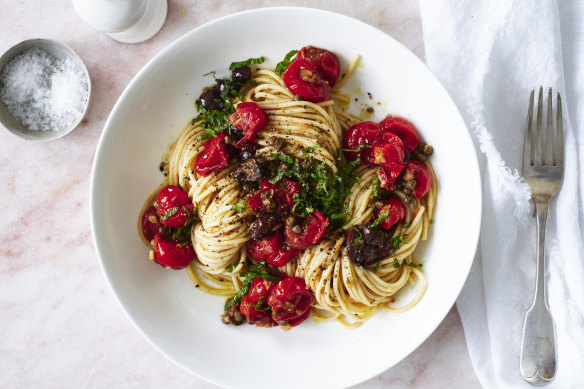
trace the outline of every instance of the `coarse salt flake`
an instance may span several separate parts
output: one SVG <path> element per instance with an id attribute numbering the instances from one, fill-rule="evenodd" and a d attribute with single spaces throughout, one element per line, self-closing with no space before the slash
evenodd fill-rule
<path id="1" fill-rule="evenodd" d="M 88 101 L 89 89 L 88 81 L 82 69 L 73 61 L 69 57 L 63 60 L 55 58 L 42 49 L 32 48 L 12 59 L 5 67 L 0 76 L 0 98 L 5 105 L 9 113 L 25 127 L 32 131 L 57 131 L 66 128 L 81 117 Z"/>

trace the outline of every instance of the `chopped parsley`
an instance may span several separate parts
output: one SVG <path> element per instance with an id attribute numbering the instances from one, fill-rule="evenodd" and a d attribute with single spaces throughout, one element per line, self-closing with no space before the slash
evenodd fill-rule
<path id="1" fill-rule="evenodd" d="M 293 57 L 295 57 L 298 52 L 298 50 L 291 50 L 291 51 L 287 53 L 284 59 L 276 65 L 275 69 L 275 73 L 279 75 L 281 75 L 294 60 Z"/>
<path id="2" fill-rule="evenodd" d="M 436 223 L 435 222 L 434 218 L 433 220 L 432 218 L 429 223 L 432 224 Z"/>
<path id="3" fill-rule="evenodd" d="M 372 187 L 372 191 L 371 196 L 372 198 L 379 197 L 379 192 L 378 187 L 380 180 L 379 178 L 376 174 L 373 178 L 371 183 Z"/>
<path id="4" fill-rule="evenodd" d="M 374 268 L 374 271 L 378 271 L 380 267 L 381 263 L 381 261 L 377 262 Z"/>
<path id="5" fill-rule="evenodd" d="M 394 268 L 399 268 L 397 269 L 401 268 L 402 265 L 399 262 L 397 258 L 394 258 L 394 262 L 393 264 Z"/>
<path id="6" fill-rule="evenodd" d="M 234 204 L 234 208 L 237 212 L 242 213 L 244 212 L 246 207 L 248 206 L 248 202 L 247 199 L 243 198 L 244 199 L 240 199 Z M 241 202 L 242 206 L 238 206 Z"/>
<path id="7" fill-rule="evenodd" d="M 175 207 L 165 213 L 165 215 L 160 218 L 163 222 L 164 221 L 171 217 L 178 212 L 179 208 L 180 207 Z"/>
<path id="8" fill-rule="evenodd" d="M 321 147 L 318 145 L 313 145 L 315 146 L 308 147 L 304 149 L 303 153 L 306 157 L 309 153 L 311 153 L 315 150 L 319 149 Z"/>
<path id="9" fill-rule="evenodd" d="M 264 63 L 265 59 L 262 55 L 261 57 L 255 58 L 250 58 L 246 60 L 238 62 L 234 62 L 230 64 L 229 69 L 230 70 L 253 64 L 259 64 Z"/>
<path id="10" fill-rule="evenodd" d="M 368 227 L 372 229 L 376 227 L 381 223 L 387 219 L 391 212 L 391 209 L 390 209 L 379 216 L 379 217 Z"/>
<path id="11" fill-rule="evenodd" d="M 405 233 L 398 236 L 393 237 L 390 239 L 390 243 L 397 249 L 399 249 L 401 245 L 401 244 L 405 243 L 405 244 L 409 243 L 403 238 L 408 235 L 406 234 Z"/>
<path id="12" fill-rule="evenodd" d="M 252 283 L 255 278 L 263 278 L 274 281 L 278 281 L 279 278 L 269 273 L 266 268 L 265 262 L 260 262 L 260 263 L 253 265 L 247 270 L 239 272 L 239 276 L 245 277 L 242 282 L 242 286 L 240 290 L 232 297 L 226 302 L 224 309 L 227 310 L 232 306 L 239 303 L 240 301 L 249 291 Z"/>
<path id="13" fill-rule="evenodd" d="M 338 226 L 343 224 L 343 220 L 349 215 L 348 209 L 345 204 L 345 199 L 348 195 L 351 187 L 358 177 L 353 171 L 359 163 L 358 159 L 347 164 L 342 164 L 340 158 L 337 161 L 337 174 L 333 174 L 322 161 L 314 160 L 309 168 L 305 169 L 295 163 L 291 155 L 271 153 L 270 158 L 277 159 L 281 162 L 276 174 L 269 182 L 274 184 L 284 177 L 290 178 L 298 182 L 301 188 L 300 192 L 294 196 L 295 203 L 292 210 L 293 215 L 304 217 L 315 210 L 321 210 L 325 216 L 330 218 L 332 223 Z"/>
<path id="14" fill-rule="evenodd" d="M 368 148 L 373 147 L 369 144 L 363 143 L 365 144 L 362 144 L 355 149 L 346 149 L 342 148 L 341 150 L 343 151 L 352 152 L 359 152 L 366 148 Z"/>
<path id="15" fill-rule="evenodd" d="M 227 268 L 226 266 L 226 270 L 228 273 L 232 273 L 235 267 L 235 266 L 236 265 L 233 264 L 229 265 Z"/>
<path id="16" fill-rule="evenodd" d="M 424 265 L 422 264 L 408 263 L 408 266 L 415 268 L 420 268 Z"/>

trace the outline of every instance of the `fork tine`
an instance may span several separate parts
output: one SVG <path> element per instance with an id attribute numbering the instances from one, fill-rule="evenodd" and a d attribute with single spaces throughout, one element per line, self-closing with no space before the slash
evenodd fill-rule
<path id="1" fill-rule="evenodd" d="M 542 122 L 543 100 L 543 87 L 540 87 L 538 95 L 537 113 L 536 126 L 536 131 L 534 135 L 535 145 L 535 152 L 534 165 L 541 165 L 543 160 L 542 157 L 544 149 L 543 150 L 544 140 L 542 134 Z"/>
<path id="2" fill-rule="evenodd" d="M 544 144 L 545 146 L 545 152 L 542 159 L 542 165 L 553 165 L 552 149 L 553 151 L 553 121 L 552 98 L 552 91 L 551 86 L 548 91 L 548 98 L 547 111 L 546 120 L 547 118 L 546 132 Z"/>
<path id="3" fill-rule="evenodd" d="M 526 166 L 530 166 L 534 164 L 534 147 L 535 143 L 532 142 L 533 136 L 533 124 L 532 126 L 533 118 L 534 92 L 534 89 L 532 88 L 530 95 L 529 103 L 525 136 L 523 162 L 524 167 Z"/>
<path id="4" fill-rule="evenodd" d="M 563 156 L 564 152 L 563 133 L 562 112 L 561 97 L 559 91 L 557 94 L 557 111 L 556 122 L 557 128 L 556 143 L 554 148 L 557 154 L 557 158 L 555 161 L 555 165 L 563 165 Z"/>

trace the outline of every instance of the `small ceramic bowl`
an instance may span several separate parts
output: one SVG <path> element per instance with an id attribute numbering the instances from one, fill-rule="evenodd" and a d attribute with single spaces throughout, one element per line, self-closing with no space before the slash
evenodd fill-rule
<path id="1" fill-rule="evenodd" d="M 81 59 L 73 49 L 57 41 L 46 39 L 30 39 L 22 42 L 12 47 L 0 57 L 0 75 L 1 75 L 5 66 L 13 59 L 18 56 L 35 47 L 40 49 L 59 60 L 63 60 L 70 58 L 82 71 L 87 81 L 88 89 L 88 98 L 81 115 L 68 126 L 64 128 L 47 131 L 34 131 L 30 130 L 24 126 L 10 114 L 4 102 L 0 99 L 0 123 L 7 129 L 14 134 L 22 138 L 33 141 L 47 141 L 59 138 L 67 134 L 77 127 L 87 114 L 88 109 L 91 99 L 91 82 L 89 74 L 85 65 Z M 2 78 L 0 77 L 0 88 L 2 88 Z"/>

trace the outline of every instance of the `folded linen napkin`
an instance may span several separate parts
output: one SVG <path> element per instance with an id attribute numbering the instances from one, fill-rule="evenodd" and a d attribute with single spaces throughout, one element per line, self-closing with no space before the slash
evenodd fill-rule
<path id="1" fill-rule="evenodd" d="M 549 304 L 556 324 L 558 363 L 556 378 L 547 388 L 583 388 L 584 356 L 584 154 L 584 20 L 584 5 L 576 0 L 531 2 L 523 0 L 503 0 L 495 2 L 484 0 L 420 0 L 420 4 L 427 64 L 454 98 L 472 134 L 481 167 L 483 190 L 483 220 L 479 246 L 469 277 L 457 302 L 472 363 L 484 388 L 532 387 L 522 379 L 519 369 L 520 346 L 525 312 L 531 304 L 534 292 L 536 234 L 529 188 L 521 178 L 525 123 L 530 89 L 541 85 L 554 88 L 554 107 L 556 91 L 562 94 L 565 147 L 565 167 L 563 188 L 551 205 L 547 229 L 547 287 Z M 463 217 L 464 210 L 452 210 Z"/>

